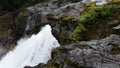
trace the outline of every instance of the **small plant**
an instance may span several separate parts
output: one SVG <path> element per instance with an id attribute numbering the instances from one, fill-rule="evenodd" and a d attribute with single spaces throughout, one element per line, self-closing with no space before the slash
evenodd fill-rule
<path id="1" fill-rule="evenodd" d="M 80 39 L 81 39 L 80 32 L 83 32 L 81 31 L 86 30 L 82 24 L 79 24 L 78 28 L 77 26 L 76 29 L 70 34 L 69 39 L 70 39 L 74 41 L 76 41 Z"/>

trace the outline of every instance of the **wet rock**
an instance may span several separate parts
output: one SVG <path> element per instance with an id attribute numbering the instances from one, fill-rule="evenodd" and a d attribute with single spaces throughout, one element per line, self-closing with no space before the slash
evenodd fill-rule
<path id="1" fill-rule="evenodd" d="M 7 51 L 1 44 L 0 47 L 0 60 L 7 52 Z"/>
<path id="2" fill-rule="evenodd" d="M 44 68 L 45 66 L 45 64 L 40 63 L 40 64 L 34 67 L 27 66 L 23 68 Z"/>
<path id="3" fill-rule="evenodd" d="M 26 29 L 26 34 L 29 35 L 33 35 L 31 34 L 39 32 L 40 28 L 43 26 L 47 24 L 50 24 L 51 25 L 53 29 L 52 31 L 54 36 L 59 40 L 62 45 L 65 44 L 70 43 L 69 40 L 69 36 L 73 30 L 74 30 L 78 23 L 78 21 L 80 17 L 80 12 L 81 12 L 85 9 L 81 7 L 85 6 L 84 3 L 80 2 L 75 3 L 71 3 L 68 1 L 64 3 L 61 3 L 61 5 L 58 5 L 59 1 L 58 2 L 54 1 L 51 2 L 47 3 L 41 5 L 41 3 L 34 6 L 29 7 L 25 10 L 26 14 L 28 14 L 29 17 L 28 17 Z"/>
<path id="4" fill-rule="evenodd" d="M 58 48 L 53 51 L 53 56 L 51 60 L 49 61 L 47 65 L 49 65 L 55 58 L 55 60 L 54 64 L 52 64 L 50 65 L 56 68 L 57 68 L 60 66 L 62 66 L 62 68 L 67 68 L 71 67 L 72 68 L 77 68 L 75 67 L 80 68 L 80 67 L 83 68 L 119 68 L 120 60 L 119 61 L 120 56 L 118 55 L 120 55 L 119 48 L 118 50 L 118 51 L 114 51 L 114 55 L 113 53 L 111 53 L 117 45 L 117 47 L 120 48 L 120 37 L 117 35 L 110 35 L 110 36 L 103 39 L 98 40 L 86 41 L 82 41 L 75 43 L 64 46 L 62 46 Z M 58 66 L 56 67 L 56 63 Z"/>
<path id="5" fill-rule="evenodd" d="M 84 10 L 83 9 L 82 7 L 85 5 L 81 2 L 75 3 L 70 4 L 68 3 L 64 5 L 60 6 L 56 5 L 58 4 L 52 3 L 55 1 L 51 2 L 42 6 L 39 6 L 39 4 L 34 6 L 29 7 L 26 9 L 27 13 L 30 13 L 28 14 L 39 12 L 37 13 L 46 15 L 50 14 L 54 15 L 57 19 L 64 15 L 68 16 L 67 15 L 74 17 L 78 19 L 79 17 L 79 13 Z"/>
<path id="6" fill-rule="evenodd" d="M 63 68 L 119 68 L 120 62 L 120 52 L 118 54 L 119 49 L 118 50 L 116 54 L 111 53 L 113 49 L 117 46 L 119 48 L 120 48 L 120 36 L 116 35 L 111 35 L 103 39 L 98 40 L 86 41 L 82 41 L 67 45 L 59 47 L 59 48 L 53 50 L 52 55 L 52 59 L 46 64 L 41 64 L 38 66 L 32 68 L 60 68 L 58 67 Z M 29 66 L 28 68 L 30 68 Z M 41 67 L 42 66 L 44 67 Z"/>
<path id="7" fill-rule="evenodd" d="M 101 40 L 83 41 L 79 41 L 75 43 L 69 39 L 69 36 L 76 27 L 81 16 L 80 17 L 80 13 L 85 9 L 81 7 L 84 7 L 85 5 L 85 4 L 81 2 L 73 3 L 67 2 L 63 4 L 61 4 L 55 1 L 52 2 L 43 4 L 38 4 L 34 6 L 29 7 L 26 9 L 26 13 L 27 13 L 29 17 L 28 16 L 27 24 L 26 33 L 30 34 L 37 33 L 40 29 L 40 28 L 46 24 L 50 24 L 51 25 L 53 30 L 52 31 L 54 35 L 63 46 L 60 47 L 52 51 L 52 59 L 46 64 L 39 64 L 38 66 L 32 67 L 27 66 L 24 68 L 119 68 L 120 62 L 120 39 L 119 35 L 111 35 L 108 37 L 104 36 L 105 38 L 104 39 L 96 38 Z M 97 35 L 103 36 L 103 35 L 104 32 L 102 31 L 111 32 L 107 35 L 111 34 L 112 31 L 110 26 L 117 25 L 113 23 L 112 24 L 107 22 L 103 20 L 105 22 L 101 22 L 101 19 L 100 21 L 101 25 L 99 24 L 95 26 L 95 27 L 91 29 L 93 32 L 87 32 L 86 35 L 84 35 L 87 39 L 88 36 L 87 35 L 89 35 L 89 37 L 93 36 L 93 33 L 95 34 L 94 37 Z M 113 29 L 119 31 L 119 26 L 118 26 Z M 93 30 L 97 28 L 99 29 L 97 30 Z M 118 21 L 117 26 L 119 23 Z M 94 26 L 94 25 L 95 24 L 91 25 Z M 97 33 L 95 32 L 98 31 Z M 113 19 L 112 21 L 114 21 Z M 109 30 L 110 27 L 110 31 Z M 99 30 L 100 28 L 100 32 Z M 114 34 L 116 34 L 115 32 Z M 105 25 L 106 24 L 108 25 Z"/>
<path id="8" fill-rule="evenodd" d="M 120 25 L 119 25 L 115 27 L 113 27 L 113 33 L 116 34 L 120 35 Z"/>
<path id="9" fill-rule="evenodd" d="M 33 67 L 36 68 L 50 68 L 52 67 L 57 68 L 61 67 L 62 68 L 119 68 L 120 60 L 119 61 L 120 57 L 120 51 L 119 53 L 115 55 L 116 54 L 111 54 L 112 49 L 117 46 L 120 47 L 120 36 L 116 35 L 110 35 L 110 36 L 103 39 L 98 40 L 86 41 L 82 41 L 75 43 L 64 46 L 62 46 L 58 48 L 53 50 L 52 54 L 52 58 L 46 65 L 44 64 L 40 64 L 40 66 Z M 118 50 L 120 50 L 119 48 Z M 29 66 L 28 68 L 30 68 Z M 42 66 L 44 67 L 41 67 Z"/>
<path id="10" fill-rule="evenodd" d="M 58 5 L 59 1 L 52 1 L 48 3 L 43 3 L 43 4 L 41 3 L 34 6 L 31 6 L 29 7 L 25 10 L 29 17 L 28 17 L 28 20 L 27 20 L 26 34 L 28 34 L 28 35 L 32 35 L 33 33 L 36 33 L 39 32 L 39 31 L 42 26 L 46 25 L 46 24 L 50 24 L 52 26 L 52 29 L 53 29 L 52 32 L 53 32 L 53 34 L 59 41 L 61 45 L 68 44 L 76 41 L 80 41 L 80 40 L 93 40 L 93 39 L 101 39 L 101 38 L 105 38 L 106 36 L 109 36 L 111 33 L 116 34 L 116 33 L 114 33 L 114 31 L 112 31 L 112 27 L 114 27 L 117 24 L 118 25 L 119 24 L 119 20 L 116 19 L 114 20 L 114 19 L 109 19 L 109 17 L 105 19 L 105 21 L 103 20 L 101 21 L 101 19 L 98 18 L 103 18 L 103 17 L 101 17 L 101 14 L 99 14 L 99 12 L 95 11 L 99 9 L 100 12 L 102 11 L 102 9 L 105 9 L 103 7 L 102 8 L 100 8 L 101 6 L 98 6 L 98 7 L 96 6 L 96 9 L 93 8 L 93 9 L 90 10 L 90 11 L 93 11 L 93 13 L 91 13 L 91 14 L 88 12 L 88 14 L 87 14 L 87 10 L 91 9 L 87 5 L 89 5 L 83 2 L 83 1 L 80 1 L 75 3 L 72 3 L 67 1 L 67 2 L 65 1 L 65 3 L 62 3 L 62 5 Z M 86 19 L 88 19 L 89 20 L 89 18 L 87 18 L 87 16 L 90 17 L 91 19 L 94 19 L 95 18 L 97 22 L 94 21 L 94 22 L 91 21 L 91 22 L 87 22 L 87 20 L 86 20 L 86 22 L 83 22 L 82 24 L 80 19 L 81 19 L 81 16 L 82 14 L 84 15 L 83 17 L 86 17 Z M 98 17 L 96 17 L 96 14 L 94 14 L 94 13 L 97 13 L 98 15 L 97 15 Z M 84 15 L 84 11 L 86 15 Z M 92 25 L 91 22 L 93 23 Z M 110 7 L 111 5 L 109 5 Z M 107 10 L 105 12 L 107 12 Z M 117 18 L 118 16 L 116 16 Z M 110 14 L 107 14 L 110 15 Z M 96 23 L 96 24 L 93 24 Z"/>

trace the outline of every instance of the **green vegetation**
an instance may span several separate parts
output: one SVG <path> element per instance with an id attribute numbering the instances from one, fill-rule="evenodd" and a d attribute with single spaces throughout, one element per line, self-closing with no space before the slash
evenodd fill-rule
<path id="1" fill-rule="evenodd" d="M 117 19 L 118 18 L 118 16 L 120 14 L 118 10 L 120 9 L 120 6 L 119 3 L 116 4 L 116 3 L 110 3 L 110 4 L 106 4 L 106 5 L 100 5 L 100 6 L 92 6 L 92 7 L 88 7 L 83 14 L 83 12 L 81 17 L 79 21 L 79 23 L 78 26 L 76 28 L 70 35 L 70 36 L 69 36 L 71 40 L 78 41 L 78 40 L 83 40 L 84 39 L 84 40 L 89 40 L 92 39 L 93 36 L 94 35 L 94 39 L 96 37 L 98 39 L 101 38 L 101 36 L 103 37 L 109 34 L 108 34 L 110 31 L 107 33 L 107 32 L 105 32 L 106 34 L 104 35 L 104 34 L 102 34 L 102 32 L 104 32 L 104 29 L 102 30 L 102 28 L 100 26 L 103 26 L 103 28 L 105 28 L 105 27 L 108 28 L 110 30 L 111 30 L 110 27 L 109 27 L 110 25 L 108 25 L 109 24 L 109 21 L 112 21 L 115 20 L 114 18 L 116 18 Z M 115 25 L 115 24 L 118 24 L 120 22 L 117 20 L 118 22 L 117 23 L 114 23 L 112 25 L 114 24 Z M 90 38 L 88 34 L 92 34 L 90 35 L 91 37 Z M 98 31 L 98 34 L 96 32 Z M 93 33 L 96 33 L 95 35 Z M 94 32 L 95 30 L 96 32 Z M 86 37 L 85 37 L 86 34 Z M 104 27 L 104 26 L 106 26 Z M 92 32 L 90 33 L 90 32 Z M 116 18 L 117 17 L 117 18 Z M 120 20 L 120 19 L 119 20 Z M 101 34 L 100 34 L 101 33 Z M 102 35 L 101 35 L 102 34 Z M 88 35 L 88 36 L 87 35 Z"/>
<path id="2" fill-rule="evenodd" d="M 112 2 L 119 2 L 119 0 L 112 0 Z"/>
<path id="3" fill-rule="evenodd" d="M 24 11 L 22 11 L 18 13 L 14 19 L 14 23 L 15 29 L 13 30 L 17 31 L 16 34 L 16 38 L 15 39 L 17 40 L 21 37 L 23 36 L 25 29 L 26 25 L 26 21 L 28 16 Z"/>
<path id="4" fill-rule="evenodd" d="M 117 11 L 115 10 L 120 8 L 120 6 L 116 5 L 112 4 L 114 5 L 103 5 L 94 7 L 90 7 L 90 9 L 88 9 L 88 11 L 84 14 L 82 16 L 80 20 L 80 23 L 87 24 L 94 24 L 99 22 L 95 22 L 99 20 L 99 18 L 103 18 L 101 19 L 108 18 L 114 16 L 114 12 Z"/>
<path id="5" fill-rule="evenodd" d="M 75 62 L 71 61 L 73 60 L 67 59 L 65 61 L 66 65 L 67 64 L 74 68 L 83 68 L 79 63 Z"/>
<path id="6" fill-rule="evenodd" d="M 75 5 L 73 4 L 71 4 L 67 6 L 66 9 L 70 10 L 75 8 Z"/>
<path id="7" fill-rule="evenodd" d="M 64 16 L 60 18 L 62 18 L 62 21 L 68 21 L 74 19 L 74 17 L 70 16 L 72 17 L 68 16 Z"/>
<path id="8" fill-rule="evenodd" d="M 47 17 L 49 20 L 56 20 L 57 18 L 52 14 L 48 14 Z"/>
<path id="9" fill-rule="evenodd" d="M 76 29 L 70 34 L 69 38 L 75 41 L 78 41 L 76 40 L 81 39 L 80 31 L 81 32 L 86 29 L 84 27 L 82 24 L 79 24 L 78 28 L 77 26 Z"/>

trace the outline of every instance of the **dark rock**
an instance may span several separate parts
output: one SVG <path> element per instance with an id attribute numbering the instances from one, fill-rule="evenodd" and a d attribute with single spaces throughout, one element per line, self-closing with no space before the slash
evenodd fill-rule
<path id="1" fill-rule="evenodd" d="M 24 68 L 120 68 L 120 38 L 119 33 L 120 35 L 120 30 L 119 26 L 113 28 L 113 30 L 111 30 L 112 27 L 116 25 L 116 21 L 113 23 L 109 22 L 109 23 L 103 20 L 102 23 L 101 22 L 101 20 L 99 21 L 101 24 L 99 24 L 95 25 L 95 27 L 91 27 L 91 31 L 87 30 L 89 31 L 84 34 L 84 39 L 87 40 L 85 39 L 89 37 L 93 37 L 92 40 L 92 41 L 78 41 L 76 42 L 70 39 L 69 36 L 72 33 L 79 23 L 79 19 L 82 17 L 80 15 L 82 11 L 83 13 L 84 8 L 82 8 L 86 6 L 86 3 L 81 2 L 81 1 L 76 3 L 72 3 L 67 0 L 59 2 L 61 0 L 57 1 L 56 0 L 51 2 L 42 4 L 43 3 L 37 4 L 38 5 L 28 7 L 25 11 L 20 12 L 16 17 L 14 21 L 13 18 L 10 14 L 10 18 L 9 16 L 5 16 L 5 18 L 1 21 L 0 19 L 0 23 L 5 21 L 8 17 L 8 21 L 0 25 L 0 46 L 7 45 L 11 46 L 6 48 L 11 49 L 12 45 L 14 45 L 13 43 L 21 37 L 24 36 L 24 33 L 28 34 L 26 35 L 31 35 L 40 31 L 41 27 L 47 24 L 50 24 L 52 28 L 52 32 L 53 34 L 58 40 L 62 46 L 58 48 L 53 50 L 52 55 L 52 59 L 46 64 L 40 64 L 34 67 L 31 67 L 27 66 Z M 101 39 L 95 35 L 105 36 L 104 37 L 104 39 Z M 4 55 L 3 54 L 3 52 L 1 50 L 0 56 Z M 103 35 L 104 31 L 107 33 L 107 32 L 110 34 L 107 34 Z M 110 35 L 111 33 L 114 34 L 118 34 L 116 35 Z M 117 21 L 117 26 L 119 23 L 119 21 Z M 98 40 L 93 40 L 94 39 L 100 39 Z M 65 2 L 63 3 L 61 5 L 61 2 Z M 2 28 L 7 27 L 4 29 Z M 72 0 L 71 0 L 72 2 L 74 1 Z M 94 26 L 94 24 L 93 25 L 90 26 Z M 87 39 L 90 40 L 92 39 Z M 109 29 L 110 27 L 110 31 Z"/>
<path id="2" fill-rule="evenodd" d="M 92 22 L 92 24 L 89 22 L 85 22 L 80 25 L 80 29 L 78 24 L 80 24 L 81 14 L 85 14 L 84 13 L 83 11 L 87 12 L 87 9 L 89 9 L 89 6 L 85 11 L 85 8 L 88 4 L 83 1 L 80 1 L 76 3 L 72 3 L 65 0 L 65 3 L 61 3 L 64 5 L 58 5 L 58 3 L 59 1 L 54 0 L 56 1 L 50 1 L 52 2 L 41 4 L 43 3 L 38 4 L 34 6 L 31 6 L 26 9 L 26 13 L 27 13 L 29 17 L 28 18 L 26 30 L 26 34 L 31 35 L 40 31 L 41 27 L 47 24 L 50 24 L 52 27 L 52 32 L 54 36 L 58 39 L 61 45 L 70 44 L 70 43 L 82 40 L 87 40 L 85 41 L 91 40 L 105 38 L 105 37 L 110 35 L 111 34 L 119 34 L 119 31 L 112 30 L 112 26 L 113 27 L 119 24 L 119 20 L 115 19 L 108 19 L 112 17 L 110 17 L 106 18 L 104 22 L 104 20 L 101 21 L 102 18 L 98 11 L 98 14 L 98 18 L 96 18 L 96 15 L 93 13 L 95 16 L 95 17 L 96 21 Z M 95 7 L 98 9 L 94 9 L 92 10 L 96 12 L 94 13 L 97 13 L 95 10 L 99 9 L 100 12 L 103 10 L 98 8 L 100 7 Z M 94 18 L 94 16 L 92 14 L 88 15 L 89 13 L 82 17 L 86 17 L 87 15 Z M 79 29 L 77 31 L 77 25 Z M 119 16 L 115 16 L 118 17 L 119 19 Z M 116 32 L 118 33 L 113 33 Z M 91 9 L 90 11 L 92 11 Z M 107 12 L 106 10 L 105 12 Z"/>
<path id="3" fill-rule="evenodd" d="M 115 27 L 113 27 L 113 33 L 119 35 L 120 35 L 120 25 L 119 25 Z"/>
<path id="4" fill-rule="evenodd" d="M 34 67 L 27 66 L 23 68 L 44 68 L 45 66 L 45 64 L 40 63 L 40 64 Z"/>
<path id="5" fill-rule="evenodd" d="M 14 43 L 15 43 L 14 36 L 15 35 L 14 32 L 14 26 L 13 15 L 9 13 L 5 15 L 0 17 L 0 24 L 1 22 L 0 27 L 0 46 L 5 46 L 10 45 Z"/>
<path id="6" fill-rule="evenodd" d="M 1 44 L 0 47 L 0 60 L 7 52 L 7 51 Z"/>
<path id="7" fill-rule="evenodd" d="M 46 64 L 40 64 L 37 66 L 32 68 L 119 68 L 120 60 L 119 61 L 120 57 L 120 49 L 119 49 L 116 51 L 113 52 L 117 54 L 115 54 L 111 53 L 116 46 L 119 48 L 120 48 L 120 36 L 116 35 L 111 35 L 103 39 L 98 40 L 86 41 L 82 41 L 71 44 L 64 46 L 62 46 L 58 48 L 53 50 L 52 55 L 52 59 Z M 30 68 L 29 66 L 28 68 Z"/>
<path id="8" fill-rule="evenodd" d="M 81 68 L 79 67 L 84 68 L 107 68 L 105 67 L 110 68 L 119 68 L 120 58 L 120 37 L 116 35 L 112 35 L 108 37 L 103 39 L 97 40 L 87 41 L 83 41 L 79 42 L 64 46 L 62 46 L 54 50 L 52 55 L 53 55 L 52 59 L 49 61 L 47 65 L 51 64 L 51 65 L 56 68 L 59 68 L 57 67 L 62 66 L 62 68 Z M 118 49 L 112 53 L 111 53 L 116 46 L 118 47 Z M 52 65 L 51 62 L 52 64 L 52 62 L 55 58 L 55 63 L 54 61 Z M 56 63 L 58 66 L 56 67 Z"/>
<path id="9" fill-rule="evenodd" d="M 42 28 L 41 27 L 47 24 L 50 24 L 51 25 L 53 30 L 52 29 L 53 34 L 59 41 L 62 45 L 65 44 L 70 43 L 69 36 L 73 30 L 74 30 L 78 23 L 78 21 L 80 17 L 80 12 L 81 12 L 85 9 L 81 8 L 85 5 L 81 2 L 75 3 L 70 4 L 70 2 L 61 3 L 65 5 L 58 5 L 59 0 L 58 2 L 54 1 L 51 2 L 47 3 L 46 3 L 42 5 L 40 4 L 33 6 L 27 8 L 26 10 L 26 14 L 30 15 L 29 16 L 27 21 L 26 32 L 25 30 L 26 34 L 31 35 L 34 33 L 40 32 L 38 31 Z"/>

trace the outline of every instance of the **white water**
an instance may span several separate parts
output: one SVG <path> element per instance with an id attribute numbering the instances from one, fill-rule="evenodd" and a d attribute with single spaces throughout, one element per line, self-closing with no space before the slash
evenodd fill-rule
<path id="1" fill-rule="evenodd" d="M 24 68 L 26 66 L 33 66 L 31 67 L 38 65 L 39 63 L 43 63 L 46 64 L 49 59 L 50 61 L 51 57 L 51 53 L 52 49 L 60 46 L 58 42 L 51 33 L 51 27 L 48 25 L 46 25 L 37 35 L 33 35 L 29 38 L 24 38 L 19 41 L 18 40 L 18 44 L 14 50 L 9 52 L 6 56 L 4 56 L 0 62 L 0 68 Z"/>
<path id="2" fill-rule="evenodd" d="M 107 3 L 107 0 L 93 0 L 91 1 L 96 1 L 96 5 L 101 5 Z"/>
<path id="3" fill-rule="evenodd" d="M 108 1 L 112 1 L 110 0 L 83 0 L 83 3 L 87 3 L 87 4 L 92 2 L 96 2 L 96 5 L 101 5 L 107 3 Z"/>

